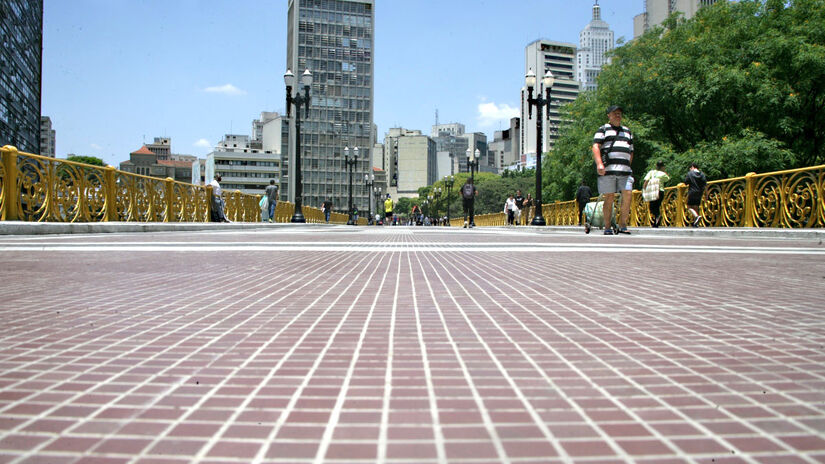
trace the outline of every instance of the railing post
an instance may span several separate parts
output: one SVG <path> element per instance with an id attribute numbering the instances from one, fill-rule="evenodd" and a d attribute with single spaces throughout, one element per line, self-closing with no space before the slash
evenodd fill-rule
<path id="1" fill-rule="evenodd" d="M 104 220 L 107 222 L 112 222 L 117 220 L 117 193 L 115 175 L 116 169 L 110 165 L 104 169 L 104 197 L 105 213 Z"/>
<path id="2" fill-rule="evenodd" d="M 174 179 L 167 177 L 164 182 L 165 192 L 166 205 L 166 209 L 163 222 L 175 222 L 174 213 Z"/>
<path id="3" fill-rule="evenodd" d="M 2 220 L 10 221 L 19 219 L 18 203 L 19 195 L 17 179 L 18 179 L 18 167 L 17 165 L 18 151 L 15 146 L 7 145 L 2 148 L 2 161 L 5 173 L 5 177 L 3 180 L 3 203 Z"/>
<path id="4" fill-rule="evenodd" d="M 755 179 L 754 181 L 755 173 L 751 172 L 745 175 L 745 193 L 744 216 L 744 227 L 754 227 L 755 201 L 754 189 Z"/>
<path id="5" fill-rule="evenodd" d="M 641 192 L 636 190 L 632 190 L 630 198 L 631 199 L 630 206 L 629 222 L 628 226 L 633 227 L 638 227 L 640 223 L 638 216 L 638 210 L 637 206 Z"/>
<path id="6" fill-rule="evenodd" d="M 212 222 L 213 198 L 213 187 L 208 184 L 205 186 L 206 194 L 206 207 L 205 209 L 206 213 L 205 222 Z"/>
<path id="7" fill-rule="evenodd" d="M 683 183 L 679 183 L 677 186 L 676 216 L 674 225 L 677 227 L 685 227 L 685 213 L 687 194 L 687 185 Z"/>

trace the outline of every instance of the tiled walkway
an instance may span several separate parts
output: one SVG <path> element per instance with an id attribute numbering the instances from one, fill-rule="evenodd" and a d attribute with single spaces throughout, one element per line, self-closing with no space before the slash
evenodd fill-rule
<path id="1" fill-rule="evenodd" d="M 412 463 L 788 463 L 825 463 L 825 247 L 817 242 L 591 236 L 535 233 L 528 230 L 310 227 L 257 231 L 0 238 L 0 463 Z"/>

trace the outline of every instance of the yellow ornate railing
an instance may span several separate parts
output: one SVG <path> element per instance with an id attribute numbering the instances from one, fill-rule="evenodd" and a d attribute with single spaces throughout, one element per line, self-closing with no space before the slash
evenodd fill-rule
<path id="1" fill-rule="evenodd" d="M 42 222 L 91 222 L 114 221 L 149 222 L 208 222 L 211 215 L 212 186 L 201 186 L 129 173 L 106 167 L 95 166 L 65 160 L 18 152 L 14 146 L 0 147 L 0 219 Z M 261 222 L 260 195 L 224 191 L 222 195 L 226 205 L 225 214 L 233 222 Z M 290 222 L 295 206 L 288 202 L 278 202 L 275 214 L 277 222 Z M 308 223 L 324 223 L 324 216 L 320 209 L 305 206 L 301 209 Z M 330 223 L 347 224 L 347 214 L 332 213 Z"/>
<path id="2" fill-rule="evenodd" d="M 709 182 L 706 192 L 700 207 L 701 225 L 713 227 L 751 227 L 806 228 L 825 226 L 825 165 L 806 168 L 758 174 L 750 173 L 745 176 Z M 677 186 L 665 188 L 662 206 L 662 225 L 679 227 L 688 226 L 687 195 L 687 186 L 681 183 Z M 575 225 L 579 219 L 575 200 L 543 205 L 544 216 L 549 225 Z M 631 226 L 648 226 L 651 221 L 648 205 L 643 199 L 640 191 L 634 189 L 632 199 L 629 222 Z"/>
<path id="3" fill-rule="evenodd" d="M 717 227 L 755 227 L 800 228 L 825 227 L 825 165 L 760 174 L 750 173 L 745 176 L 709 182 L 700 209 L 702 226 Z M 682 227 L 689 225 L 687 206 L 687 186 L 681 183 L 677 186 L 664 189 L 662 208 L 662 226 Z M 578 225 L 578 211 L 576 202 L 572 200 L 542 205 L 542 213 L 548 225 Z M 648 206 L 639 190 L 633 190 L 629 224 L 634 227 L 650 225 L 651 220 Z M 502 212 L 474 216 L 476 226 L 505 226 L 506 218 Z M 463 218 L 457 217 L 450 220 L 451 227 L 463 226 Z"/>

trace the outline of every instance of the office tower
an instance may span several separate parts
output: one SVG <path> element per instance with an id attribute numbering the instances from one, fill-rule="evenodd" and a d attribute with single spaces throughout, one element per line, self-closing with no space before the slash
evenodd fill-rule
<path id="1" fill-rule="evenodd" d="M 37 154 L 40 152 L 42 46 L 43 14 L 43 0 L 1 0 L 0 5 L 0 37 L 3 45 L 0 49 L 0 145 L 15 145 L 20 151 Z"/>
<path id="2" fill-rule="evenodd" d="M 40 119 L 40 150 L 39 154 L 53 158 L 56 157 L 56 131 L 52 127 L 52 123 L 50 117 L 46 116 L 42 116 Z"/>
<path id="3" fill-rule="evenodd" d="M 597 0 L 593 7 L 592 21 L 579 33 L 579 48 L 577 54 L 577 78 L 583 90 L 595 90 L 597 86 L 597 78 L 603 65 L 609 63 L 606 53 L 614 48 L 614 33 L 609 29 L 609 25 L 601 19 L 601 9 Z"/>
<path id="4" fill-rule="evenodd" d="M 280 159 L 279 153 L 273 150 L 253 148 L 251 138 L 247 135 L 227 134 L 221 142 L 206 156 L 203 178 L 206 183 L 210 182 L 216 173 L 222 177 L 221 186 L 223 190 L 230 191 L 238 190 L 244 193 L 257 194 L 263 194 L 271 179 L 279 183 Z M 273 140 L 267 140 L 267 128 L 263 126 L 264 148 L 281 147 L 282 129 L 286 127 L 282 122 L 281 117 L 270 120 L 266 125 L 271 125 Z M 192 174 L 196 178 L 200 178 L 200 172 Z M 193 169 L 197 169 L 193 163 Z"/>
<path id="5" fill-rule="evenodd" d="M 574 101 L 579 93 L 579 84 L 576 78 L 576 48 L 574 44 L 558 42 L 541 39 L 530 43 L 525 49 L 525 63 L 524 74 L 531 70 L 537 75 L 537 87 L 532 94 L 535 98 L 540 90 L 539 84 L 547 70 L 551 71 L 555 79 L 551 95 L 551 102 L 545 109 L 546 118 L 543 123 L 542 147 L 545 152 L 552 150 L 554 143 L 558 136 L 557 131 L 560 121 L 558 110 L 562 105 Z M 532 117 L 528 117 L 527 90 L 522 88 L 521 105 L 521 118 L 520 151 L 522 165 L 530 167 L 535 166 L 536 136 L 536 122 L 537 112 L 535 107 L 532 108 Z"/>
<path id="6" fill-rule="evenodd" d="M 348 203 L 348 178 L 344 155 L 344 147 L 359 148 L 359 156 L 353 177 L 353 205 L 360 210 L 367 207 L 367 194 L 362 187 L 364 175 L 372 170 L 371 154 L 375 141 L 373 124 L 374 26 L 374 0 L 288 0 L 287 68 L 299 77 L 307 68 L 312 74 L 310 115 L 305 120 L 302 113 L 301 129 L 303 205 L 317 206 L 329 198 L 337 211 L 345 211 Z M 294 201 L 295 117 L 296 111 L 293 107 L 289 133 L 289 156 L 282 165 L 281 193 L 287 192 L 289 201 Z"/>
<path id="7" fill-rule="evenodd" d="M 685 19 L 690 19 L 695 15 L 699 8 L 713 4 L 719 0 L 645 0 L 644 4 L 645 8 L 644 12 L 634 17 L 634 39 L 642 35 L 651 28 L 659 25 L 674 12 L 681 12 Z"/>

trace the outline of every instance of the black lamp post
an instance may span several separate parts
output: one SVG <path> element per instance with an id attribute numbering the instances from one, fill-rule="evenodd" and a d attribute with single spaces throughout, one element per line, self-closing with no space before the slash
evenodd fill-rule
<path id="1" fill-rule="evenodd" d="M 439 215 L 440 210 L 439 205 L 441 198 L 442 189 L 439 187 L 437 187 L 433 189 L 435 201 L 435 212 L 434 216 L 438 223 L 438 219 L 440 219 L 440 213 Z"/>
<path id="2" fill-rule="evenodd" d="M 539 226 L 545 226 L 546 222 L 542 215 L 542 138 L 544 113 L 543 109 L 545 106 L 549 107 L 552 86 L 554 82 L 554 78 L 551 72 L 547 71 L 543 78 L 537 93 L 537 97 L 533 98 L 533 91 L 536 87 L 536 74 L 530 69 L 525 77 L 525 81 L 528 93 L 527 101 L 528 105 L 528 116 L 532 118 L 532 106 L 535 105 L 537 110 L 536 127 L 536 176 L 535 215 L 530 225 Z M 544 92 L 540 91 L 543 86 Z"/>
<path id="3" fill-rule="evenodd" d="M 379 186 L 377 186 L 373 188 L 373 192 L 375 196 L 376 208 L 376 213 L 380 216 L 384 215 L 383 214 L 383 210 L 379 207 L 381 207 L 381 203 L 380 200 L 383 194 L 383 189 Z M 378 225 L 377 222 L 376 225 Z"/>
<path id="4" fill-rule="evenodd" d="M 478 159 L 480 156 L 480 150 L 477 148 L 473 151 L 472 147 L 467 149 L 468 165 L 471 176 L 475 183 L 475 172 L 478 166 Z"/>
<path id="5" fill-rule="evenodd" d="M 447 205 L 446 209 L 447 213 L 447 221 L 451 220 L 450 219 L 450 203 L 451 191 L 454 184 L 455 180 L 454 176 L 445 176 L 444 181 L 447 191 L 447 195 L 446 199 Z"/>
<path id="6" fill-rule="evenodd" d="M 372 212 L 372 190 L 374 183 L 374 174 L 365 174 L 364 179 L 367 193 L 368 207 L 368 225 L 374 223 L 374 218 Z"/>
<path id="7" fill-rule="evenodd" d="M 286 86 L 286 103 L 287 117 L 291 117 L 291 106 L 293 103 L 296 107 L 295 121 L 296 127 L 296 138 L 295 167 L 294 165 L 295 204 L 294 213 L 291 219 L 291 223 L 305 223 L 306 221 L 302 213 L 302 189 L 301 166 L 301 131 L 300 127 L 301 117 L 301 106 L 305 108 L 304 117 L 308 117 L 309 106 L 310 102 L 310 88 L 312 81 L 312 74 L 308 69 L 301 75 L 301 83 L 304 88 L 304 94 L 300 95 L 300 91 L 293 97 L 292 90 L 295 83 L 295 77 L 289 69 L 285 74 L 284 78 Z"/>
<path id="8" fill-rule="evenodd" d="M 353 212 L 353 199 L 352 195 L 353 183 L 353 175 L 358 155 L 358 149 L 356 146 L 353 150 L 354 154 L 350 157 L 349 152 L 349 147 L 345 147 L 345 162 L 349 176 L 348 197 L 348 220 L 347 225 L 355 225 L 355 222 Z"/>

